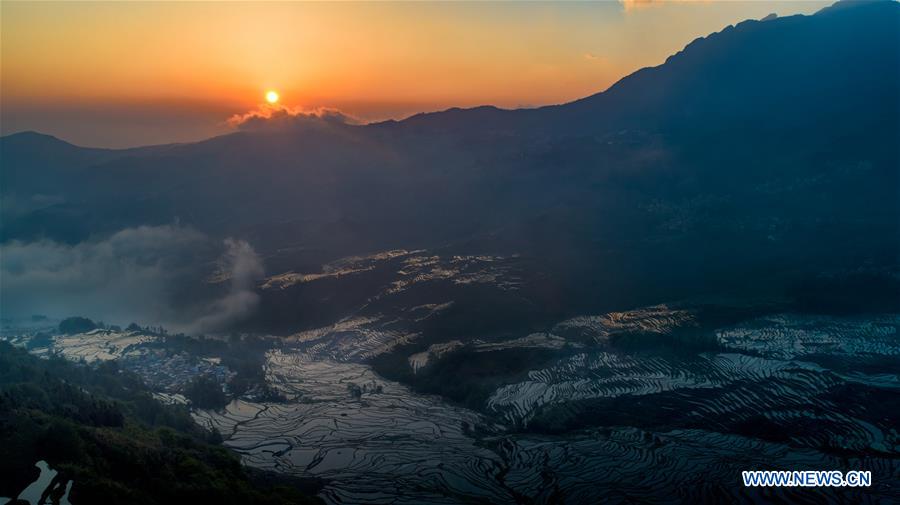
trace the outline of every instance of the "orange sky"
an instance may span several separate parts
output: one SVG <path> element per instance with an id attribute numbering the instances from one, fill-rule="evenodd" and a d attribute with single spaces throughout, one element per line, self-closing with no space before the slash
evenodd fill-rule
<path id="1" fill-rule="evenodd" d="M 590 3 L 347 3 L 343 2 L 301 3 L 231 2 L 166 3 L 0 2 L 0 127 L 4 134 L 33 128 L 80 144 L 115 147 L 200 139 L 228 131 L 227 117 L 255 108 L 268 88 L 279 90 L 284 105 L 300 107 L 335 107 L 364 120 L 398 118 L 420 111 L 485 104 L 514 107 L 564 102 L 600 91 L 633 70 L 658 63 L 693 39 L 741 20 L 777 14 L 812 13 L 826 4 L 815 2 L 671 2 L 633 0 Z"/>

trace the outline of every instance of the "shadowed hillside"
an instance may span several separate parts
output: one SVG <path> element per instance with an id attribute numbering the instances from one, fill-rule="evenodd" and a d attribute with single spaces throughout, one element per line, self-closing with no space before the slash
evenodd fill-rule
<path id="1" fill-rule="evenodd" d="M 4 217 L 1 233 L 3 241 L 47 239 L 73 244 L 135 226 L 178 223 L 214 236 L 246 239 L 263 256 L 268 272 L 309 271 L 337 258 L 395 248 L 440 249 L 449 253 L 516 253 L 540 262 L 567 299 L 560 305 L 574 307 L 590 293 L 594 309 L 756 285 L 772 292 L 826 270 L 895 265 L 900 248 L 898 192 L 898 27 L 900 6 L 894 2 L 839 4 L 814 15 L 747 21 L 695 41 L 660 66 L 636 71 L 604 92 L 561 106 L 508 111 L 487 107 L 418 115 L 403 121 L 360 126 L 303 118 L 190 144 L 119 151 L 83 149 L 34 133 L 2 138 Z"/>

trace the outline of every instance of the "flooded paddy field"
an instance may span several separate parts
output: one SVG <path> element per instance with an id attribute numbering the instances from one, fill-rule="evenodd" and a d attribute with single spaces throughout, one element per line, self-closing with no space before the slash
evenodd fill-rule
<path id="1" fill-rule="evenodd" d="M 82 333 L 25 337 L 17 329 L 4 337 L 40 356 L 57 355 L 92 366 L 112 362 L 151 385 L 159 401 L 192 405 L 195 422 L 217 431 L 247 466 L 322 480 L 321 498 L 331 504 L 584 503 L 686 502 L 788 500 L 830 503 L 900 501 L 900 313 L 814 315 L 771 302 L 683 302 L 639 307 L 629 310 L 551 318 L 540 275 L 528 275 L 517 256 L 441 256 L 421 251 L 400 250 L 338 261 L 312 273 L 288 272 L 271 277 L 259 286 L 263 313 L 317 321 L 285 334 L 249 334 L 188 341 L 142 330 L 97 329 Z M 742 487 L 741 470 L 871 470 L 874 485 L 866 489 L 749 489 Z M 199 376 L 211 381 L 222 404 L 200 407 L 188 390 Z"/>
<path id="2" fill-rule="evenodd" d="M 487 345 L 478 339 L 425 349 L 428 359 L 412 354 L 405 363 L 420 374 L 458 352 L 497 353 L 532 345 L 559 353 L 550 366 L 535 367 L 518 380 L 496 388 L 481 409 L 470 409 L 381 376 L 355 354 L 340 362 L 321 343 L 328 331 L 267 355 L 266 380 L 286 396 L 283 402 L 234 402 L 221 411 L 197 411 L 197 422 L 217 429 L 248 464 L 282 472 L 320 477 L 327 483 L 321 495 L 328 503 L 594 503 L 601 494 L 614 502 L 708 500 L 738 501 L 773 493 L 742 489 L 739 472 L 749 469 L 871 469 L 875 486 L 864 493 L 852 490 L 780 490 L 776 494 L 836 502 L 897 497 L 896 480 L 900 467 L 900 437 L 897 420 L 900 394 L 897 367 L 900 317 L 894 315 L 836 318 L 780 313 L 713 330 L 719 349 L 684 353 L 656 352 L 651 348 L 625 351 L 603 344 L 624 316 L 583 317 L 574 323 L 591 323 L 598 344 L 587 346 L 581 340 L 561 347 L 558 335 L 525 336 Z M 686 319 L 684 313 L 661 316 L 659 307 L 649 310 L 643 327 L 663 335 Z M 828 368 L 830 357 L 854 355 L 858 370 Z M 378 331 L 356 333 L 341 325 L 336 338 L 384 339 Z M 835 339 L 844 345 L 822 345 Z"/>

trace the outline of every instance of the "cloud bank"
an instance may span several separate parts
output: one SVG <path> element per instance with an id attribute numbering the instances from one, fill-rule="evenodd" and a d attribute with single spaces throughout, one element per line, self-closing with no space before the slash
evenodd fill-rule
<path id="1" fill-rule="evenodd" d="M 337 109 L 329 108 L 306 109 L 267 104 L 261 105 L 258 109 L 241 114 L 236 114 L 227 120 L 227 125 L 240 130 L 264 130 L 269 129 L 276 130 L 308 126 L 343 124 L 361 124 L 357 119 L 344 113 Z"/>
<path id="2" fill-rule="evenodd" d="M 197 332 L 215 331 L 219 329 L 227 328 L 233 324 L 247 318 L 255 311 L 259 304 L 259 296 L 254 289 L 259 280 L 263 278 L 265 273 L 261 259 L 251 246 L 245 241 L 228 238 L 224 242 L 226 250 L 220 260 L 220 278 L 227 278 L 230 282 L 230 289 L 226 295 L 213 301 L 207 306 L 202 315 L 192 322 L 190 329 Z"/>
<path id="3" fill-rule="evenodd" d="M 57 318 L 79 315 L 118 324 L 139 323 L 165 326 L 175 330 L 193 332 L 213 332 L 227 330 L 228 326 L 250 315 L 259 303 L 254 286 L 264 273 L 262 261 L 247 242 L 231 239 L 220 243 L 193 229 L 176 226 L 142 226 L 122 230 L 108 237 L 70 245 L 44 240 L 27 243 L 16 241 L 0 246 L 0 301 L 4 318 L 19 318 L 39 314 Z M 216 264 L 229 283 L 208 283 L 209 272 Z"/>

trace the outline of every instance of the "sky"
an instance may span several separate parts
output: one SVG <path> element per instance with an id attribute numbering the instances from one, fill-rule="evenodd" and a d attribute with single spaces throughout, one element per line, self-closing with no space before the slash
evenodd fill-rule
<path id="1" fill-rule="evenodd" d="M 613 0 L 597 2 L 316 2 L 23 2 L 0 1 L 0 133 L 36 130 L 85 146 L 120 147 L 200 140 L 231 131 L 228 118 L 259 109 L 268 90 L 278 90 L 282 106 L 298 109 L 334 108 L 363 122 L 402 118 L 418 112 L 488 104 L 510 108 L 562 103 L 599 92 L 638 68 L 657 65 L 694 39 L 746 19 L 759 19 L 773 12 L 779 15 L 811 14 L 831 2 Z"/>

